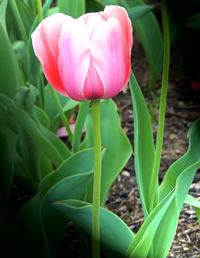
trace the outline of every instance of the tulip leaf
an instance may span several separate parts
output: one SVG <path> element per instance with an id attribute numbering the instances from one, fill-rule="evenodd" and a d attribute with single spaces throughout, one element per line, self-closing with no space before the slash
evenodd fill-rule
<path id="1" fill-rule="evenodd" d="M 74 1 L 68 0 L 58 0 L 59 13 L 60 12 L 61 12 L 73 17 L 73 18 L 77 18 L 85 13 L 85 0 L 72 0 Z"/>
<path id="2" fill-rule="evenodd" d="M 196 213 L 199 224 L 200 224 L 200 201 L 192 196 L 193 195 L 187 194 L 185 201 L 185 204 L 192 206 L 195 208 Z"/>
<path id="3" fill-rule="evenodd" d="M 0 2 L 0 21 L 5 32 L 7 33 L 6 22 L 6 12 L 7 8 L 8 0 L 4 0 L 1 4 Z"/>
<path id="4" fill-rule="evenodd" d="M 25 82 L 26 81 L 29 79 L 29 64 L 28 66 L 29 60 L 29 54 L 26 49 L 26 45 L 24 41 L 15 41 L 13 45 L 13 49 L 17 59 L 21 74 L 21 76 Z"/>
<path id="5" fill-rule="evenodd" d="M 187 194 L 186 198 L 184 203 L 188 205 L 192 206 L 196 208 L 200 208 L 200 201 L 192 196 L 193 195 Z"/>
<path id="6" fill-rule="evenodd" d="M 55 106 L 55 101 L 52 95 L 50 88 L 52 86 L 48 85 L 45 87 L 44 96 L 44 100 L 45 104 L 44 109 L 48 116 L 51 122 L 50 128 L 54 131 L 58 128 L 55 128 L 56 121 L 57 121 L 60 115 L 59 111 L 56 105 Z M 72 109 L 80 103 L 68 97 L 64 96 L 61 95 L 56 92 L 54 93 L 57 94 L 57 95 L 63 108 L 63 111 L 66 112 Z"/>
<path id="7" fill-rule="evenodd" d="M 186 23 L 186 27 L 188 27 L 198 30 L 200 30 L 200 11 L 199 13 L 195 13 L 197 14 L 191 16 Z"/>
<path id="8" fill-rule="evenodd" d="M 118 258 L 123 257 L 127 249 L 134 237 L 133 233 L 128 227 L 120 218 L 110 211 L 100 207 L 100 231 L 101 247 L 104 253 L 109 257 L 114 257 Z M 74 224 L 88 235 L 91 236 L 92 230 L 92 205 L 89 203 L 76 200 L 66 200 L 60 201 L 54 203 L 55 208 L 62 212 L 68 219 L 73 221 Z"/>
<path id="9" fill-rule="evenodd" d="M 132 148 L 130 143 L 127 137 L 122 129 L 120 125 L 120 120 L 115 103 L 111 99 L 101 101 L 101 105 L 100 109 L 101 115 L 101 134 L 102 146 L 104 146 L 106 150 L 104 153 L 102 163 L 102 173 L 101 196 L 101 205 L 103 205 L 107 197 L 109 189 L 116 178 L 127 162 L 130 157 L 132 152 Z M 91 109 L 88 113 L 85 124 L 86 132 L 86 136 L 81 146 L 82 149 L 93 146 L 93 135 L 92 116 Z M 88 190 L 86 201 L 92 202 L 92 196 L 93 182 Z"/>
<path id="10" fill-rule="evenodd" d="M 35 15 L 36 9 L 36 1 L 34 0 L 23 0 L 24 3 L 28 6 L 29 10 L 31 10 L 33 14 L 34 15 Z"/>
<path id="11" fill-rule="evenodd" d="M 87 13 L 92 12 L 96 12 L 103 11 L 104 7 L 102 3 L 101 4 L 101 0 L 86 0 L 86 11 Z"/>
<path id="12" fill-rule="evenodd" d="M 56 6 L 57 7 L 49 8 L 48 13 L 47 17 L 48 16 L 50 16 L 54 14 L 59 13 L 59 8 Z"/>
<path id="13" fill-rule="evenodd" d="M 141 5 L 141 6 L 132 7 L 128 9 L 128 14 L 132 22 L 136 22 L 135 21 L 143 16 L 153 10 L 154 6 L 145 5 Z"/>
<path id="14" fill-rule="evenodd" d="M 16 93 L 16 88 L 20 86 L 20 84 L 17 72 L 18 70 L 18 66 L 16 61 L 15 56 L 8 38 L 2 26 L 1 21 L 0 24 L 0 73 L 0 81 L 1 85 L 0 92 L 10 97 L 14 97 Z"/>
<path id="15" fill-rule="evenodd" d="M 147 106 L 141 91 L 137 82 L 132 72 L 130 78 L 130 85 L 132 101 L 133 106 L 134 118 L 134 149 L 135 171 L 141 199 L 143 208 L 144 216 L 146 217 L 148 213 L 147 209 L 149 197 L 149 186 L 150 188 L 149 182 L 151 181 L 153 165 L 155 152 L 154 147 L 153 133 L 152 130 L 151 121 Z"/>
<path id="16" fill-rule="evenodd" d="M 94 153 L 93 149 L 89 149 L 75 153 L 60 165 L 54 172 L 49 174 L 43 178 L 39 185 L 37 193 L 23 208 L 17 223 L 18 230 L 22 232 L 23 237 L 28 240 L 25 246 L 30 250 L 35 251 L 34 255 L 39 255 L 43 257 L 50 257 L 50 256 L 42 256 L 43 244 L 47 253 L 52 251 L 54 257 L 57 257 L 58 249 L 62 239 L 67 222 L 66 217 L 59 213 L 56 209 L 52 207 L 51 203 L 61 199 L 76 198 L 80 198 L 91 180 L 93 176 L 93 169 L 94 165 L 93 163 Z"/>
<path id="17" fill-rule="evenodd" d="M 193 125 L 189 131 L 189 147 L 187 152 L 183 156 L 170 166 L 160 186 L 160 199 L 164 198 L 174 187 L 174 186 L 179 185 L 176 193 L 175 198 L 171 204 L 162 220 L 162 222 L 159 226 L 155 236 L 153 249 L 154 253 L 154 257 L 160 256 L 165 257 L 170 249 L 176 229 L 178 223 L 178 219 L 183 205 L 193 179 L 200 163 L 200 151 L 199 153 L 200 145 L 200 118 Z"/>
<path id="18" fill-rule="evenodd" d="M 47 115 L 44 111 L 44 110 L 35 105 L 34 104 L 33 111 L 33 115 L 34 117 L 38 122 L 40 124 L 44 127 L 48 128 L 50 127 L 50 123 L 49 119 Z"/>
<path id="19" fill-rule="evenodd" d="M 62 141 L 58 138 L 50 131 L 46 128 L 43 128 L 40 124 L 40 127 L 36 124 L 34 120 L 22 109 L 16 106 L 14 102 L 10 99 L 2 94 L 0 94 L 0 103 L 1 103 L 6 106 L 6 107 L 12 115 L 17 124 L 19 124 L 26 132 L 35 142 L 39 147 L 49 158 L 53 162 L 56 167 L 60 165 L 71 153 L 67 148 Z M 58 150 L 55 146 L 56 143 L 59 146 Z"/>
<path id="20" fill-rule="evenodd" d="M 17 89 L 17 93 L 14 99 L 17 106 L 24 107 L 22 108 L 31 113 L 33 112 L 33 108 L 36 100 L 36 98 L 39 93 L 39 91 L 33 86 L 27 87 L 23 86 Z"/>
<path id="21" fill-rule="evenodd" d="M 27 133 L 20 125 L 16 124 L 17 129 L 17 133 L 19 137 L 18 142 L 18 152 L 20 155 L 20 159 L 18 159 L 16 172 L 20 177 L 20 175 L 28 179 L 34 180 L 38 182 L 41 180 L 40 169 L 40 150 L 38 146 L 35 142 L 35 139 L 33 139 Z M 36 116 L 38 120 L 38 122 L 42 121 L 46 125 L 48 126 L 49 122 L 43 111 L 38 111 L 41 110 L 34 105 L 36 98 L 38 94 L 38 90 L 35 87 L 32 86 L 28 87 L 19 87 L 15 98 L 15 102 L 18 106 L 23 107 L 23 109 Z M 38 112 L 32 112 L 36 110 Z"/>
<path id="22" fill-rule="evenodd" d="M 47 191 L 57 183 L 66 177 L 72 176 L 83 173 L 87 173 L 91 171 L 93 171 L 94 165 L 94 153 L 93 149 L 89 148 L 91 149 L 86 149 L 82 151 L 80 151 L 76 153 L 71 156 L 66 160 L 52 173 L 46 176 L 41 182 L 38 189 L 38 196 L 39 194 L 42 199 L 47 192 Z"/>
<path id="23" fill-rule="evenodd" d="M 40 71 L 40 67 L 41 67 L 38 59 L 35 55 L 34 51 L 33 50 L 31 35 L 32 33 L 38 25 L 39 24 L 38 20 L 38 16 L 36 16 L 29 31 L 27 46 L 27 50 L 29 54 L 29 71 L 30 69 L 29 76 L 29 80 L 32 84 L 37 86 L 39 88 L 41 82 L 42 74 Z M 46 17 L 49 9 L 53 1 L 54 0 L 46 0 L 44 4 L 42 9 L 44 18 Z"/>
<path id="24" fill-rule="evenodd" d="M 44 177 L 52 172 L 53 172 L 53 168 L 51 162 L 46 155 L 42 152 L 40 152 L 40 170 L 41 178 L 43 179 Z"/>
<path id="25" fill-rule="evenodd" d="M 28 179 L 34 180 L 34 181 L 38 182 L 41 180 L 40 171 L 40 150 L 38 146 L 35 142 L 25 130 L 18 125 L 17 124 L 18 132 L 18 137 L 19 137 L 17 146 L 18 152 L 21 158 L 21 166 L 18 170 L 18 172 L 20 168 L 20 174 L 23 170 L 24 171 L 25 177 Z"/>
<path id="26" fill-rule="evenodd" d="M 31 11 L 33 10 L 28 7 L 30 6 L 28 6 L 20 0 L 16 0 L 16 3 L 20 14 L 24 14 L 20 16 L 22 17 L 21 18 L 25 29 L 27 34 L 29 33 L 31 26 L 35 17 L 35 14 Z"/>
<path id="27" fill-rule="evenodd" d="M 165 196 L 155 208 L 148 216 L 145 221 L 140 228 L 130 246 L 127 252 L 127 256 L 132 257 L 147 257 L 149 251 L 152 244 L 152 241 L 157 230 L 157 229 L 161 222 L 163 217 L 165 214 L 169 206 L 175 197 L 175 194 L 177 190 L 177 186 L 172 191 Z M 159 257 L 157 256 L 152 256 L 155 257 Z M 163 257 L 165 256 L 160 256 Z"/>
<path id="28" fill-rule="evenodd" d="M 73 140 L 72 145 L 72 150 L 73 152 L 77 152 L 79 149 L 82 133 L 82 131 L 84 124 L 86 116 L 88 112 L 89 104 L 90 106 L 90 101 L 85 101 L 79 104 L 79 111 L 77 116 L 76 121 L 74 132 Z"/>
<path id="29" fill-rule="evenodd" d="M 60 245 L 67 225 L 68 219 L 53 206 L 52 207 L 52 203 L 58 200 L 69 199 L 73 198 L 80 199 L 88 185 L 91 181 L 93 177 L 93 172 L 89 172 L 87 173 L 79 174 L 68 177 L 65 178 L 52 186 L 45 196 L 43 201 L 42 216 L 44 227 L 50 247 L 54 256 L 57 257 Z M 54 223 L 52 223 L 52 218 L 54 218 Z"/>
<path id="30" fill-rule="evenodd" d="M 183 156 L 170 166 L 166 173 L 166 174 L 162 183 L 160 186 L 160 197 L 163 198 L 171 189 L 176 183 L 176 181 L 178 177 L 184 170 L 200 160 L 200 155 L 199 151 L 200 145 L 200 119 L 198 119 L 192 126 L 189 131 L 188 135 L 189 139 L 189 147 L 187 151 Z"/>

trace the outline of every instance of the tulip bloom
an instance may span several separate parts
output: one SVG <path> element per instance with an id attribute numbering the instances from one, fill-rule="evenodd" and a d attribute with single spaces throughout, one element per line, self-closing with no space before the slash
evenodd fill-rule
<path id="1" fill-rule="evenodd" d="M 131 22 L 124 8 L 116 6 L 107 6 L 103 12 L 86 14 L 76 19 L 60 13 L 48 17 L 41 22 L 32 35 L 33 47 L 36 55 L 42 64 L 45 76 L 49 82 L 60 94 L 68 96 L 75 100 L 82 101 L 89 99 L 110 98 L 117 94 L 127 83 L 130 75 L 131 65 L 132 31 Z"/>

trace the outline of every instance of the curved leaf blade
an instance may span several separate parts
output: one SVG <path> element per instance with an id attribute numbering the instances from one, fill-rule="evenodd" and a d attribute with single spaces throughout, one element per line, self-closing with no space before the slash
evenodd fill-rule
<path id="1" fill-rule="evenodd" d="M 136 22 L 135 21 L 143 16 L 153 10 L 154 6 L 142 5 L 140 6 L 132 7 L 128 9 L 128 14 L 132 22 Z"/>
<path id="2" fill-rule="evenodd" d="M 173 240 L 178 222 L 178 218 L 180 213 L 191 183 L 200 164 L 200 151 L 199 153 L 200 145 L 200 118 L 193 125 L 189 131 L 189 147 L 187 153 L 174 163 L 168 170 L 160 187 L 160 198 L 163 198 L 175 185 L 179 186 L 174 200 L 171 204 L 168 210 L 162 220 L 162 223 L 160 224 L 154 239 L 154 247 L 153 249 L 155 258 L 158 255 L 164 257 L 166 256 L 169 250 Z"/>
<path id="3" fill-rule="evenodd" d="M 0 92 L 12 98 L 13 97 L 15 96 L 17 87 L 21 86 L 20 85 L 20 84 L 17 72 L 18 70 L 18 65 L 16 61 L 15 56 L 13 51 L 9 40 L 5 32 L 1 23 L 0 21 L 0 71 L 0 79 L 1 85 Z"/>
<path id="4" fill-rule="evenodd" d="M 28 239 L 27 249 L 34 248 L 34 255 L 43 254 L 43 250 L 47 255 L 43 257 L 51 257 L 50 253 L 56 254 L 65 228 L 67 224 L 65 217 L 54 208 L 52 207 L 51 203 L 60 199 L 71 198 L 80 198 L 85 190 L 93 175 L 92 170 L 94 165 L 93 162 L 86 162 L 95 155 L 93 149 L 86 149 L 88 150 L 80 151 L 73 155 L 64 162 L 52 173 L 43 178 L 39 185 L 37 193 L 23 208 L 17 223 L 18 231 L 22 230 L 22 239 L 24 238 Z M 31 242 L 28 236 L 29 236 L 32 240 Z"/>
<path id="5" fill-rule="evenodd" d="M 200 225 L 200 201 L 195 198 L 191 195 L 188 194 L 186 197 L 185 202 L 185 204 L 193 206 L 195 209 L 197 217 L 197 218 Z"/>
<path id="6" fill-rule="evenodd" d="M 133 258 L 136 257 L 147 257 L 147 255 L 152 245 L 152 242 L 155 234 L 159 225 L 169 206 L 173 200 L 174 199 L 177 188 L 176 186 L 166 197 L 161 200 L 161 201 L 149 215 L 144 222 L 136 235 L 128 251 L 127 250 L 127 255 L 131 255 L 129 256 Z M 163 257 L 165 256 L 160 256 Z"/>
<path id="7" fill-rule="evenodd" d="M 85 0 L 76 0 L 70 1 L 72 0 L 58 0 L 59 13 L 60 12 L 61 12 L 71 16 L 74 18 L 77 18 L 85 13 Z"/>
<path id="8" fill-rule="evenodd" d="M 8 108 L 9 112 L 10 112 L 17 123 L 20 124 L 30 137 L 35 140 L 35 141 L 40 148 L 49 158 L 54 163 L 56 167 L 60 165 L 64 160 L 63 153 L 61 154 L 58 149 L 54 147 L 54 141 L 52 143 L 52 137 L 57 141 L 59 141 L 59 145 L 61 144 L 65 145 L 54 135 L 54 137 L 50 131 L 49 130 L 49 134 L 51 139 L 49 140 L 44 133 L 42 133 L 37 125 L 31 117 L 23 110 L 15 105 L 15 103 L 10 99 L 2 94 L 0 94 L 0 102 Z M 65 152 L 64 154 L 66 159 L 70 154 L 70 151 L 69 153 L 66 147 Z M 48 129 L 45 129 L 45 134 L 47 130 Z"/>
<path id="9" fill-rule="evenodd" d="M 149 183 L 151 180 L 154 158 L 155 153 L 153 135 L 150 116 L 148 111 L 147 106 L 141 91 L 137 82 L 132 72 L 130 78 L 129 84 L 130 82 L 131 95 L 133 107 L 134 119 L 134 155 L 136 176 L 140 194 L 144 213 L 145 218 L 148 214 L 147 206 L 149 198 L 149 187 L 150 187 Z"/>
<path id="10" fill-rule="evenodd" d="M 52 186 L 46 194 L 43 201 L 42 206 L 42 219 L 45 231 L 49 244 L 51 251 L 52 249 L 53 256 L 57 257 L 60 245 L 67 225 L 68 219 L 53 206 L 52 207 L 52 202 L 65 199 L 72 199 L 70 198 L 80 199 L 83 195 L 83 194 L 93 177 L 93 172 L 79 174 L 65 178 Z M 54 223 L 52 223 L 52 218 L 54 219 Z"/>
<path id="11" fill-rule="evenodd" d="M 114 257 L 118 258 L 123 257 L 129 245 L 134 237 L 133 233 L 128 227 L 120 218 L 110 211 L 100 207 L 100 232 L 101 246 L 104 252 L 110 257 Z M 54 204 L 55 208 L 59 210 L 70 220 L 71 220 L 87 234 L 91 237 L 92 229 L 92 205 L 86 202 L 79 201 L 75 200 L 66 200 L 62 201 L 56 202 Z"/>

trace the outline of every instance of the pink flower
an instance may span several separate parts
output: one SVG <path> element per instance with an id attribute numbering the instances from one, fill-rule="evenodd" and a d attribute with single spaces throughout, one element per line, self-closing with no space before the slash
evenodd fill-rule
<path id="1" fill-rule="evenodd" d="M 124 8 L 116 6 L 107 6 L 103 12 L 86 14 L 76 19 L 63 14 L 55 14 L 47 18 L 37 27 L 32 36 L 33 47 L 36 55 L 42 64 L 45 76 L 49 82 L 59 93 L 70 97 L 81 102 L 87 99 L 102 98 L 110 98 L 117 94 L 127 83 L 130 75 L 131 63 L 130 59 L 132 44 L 132 29 L 131 22 Z"/>

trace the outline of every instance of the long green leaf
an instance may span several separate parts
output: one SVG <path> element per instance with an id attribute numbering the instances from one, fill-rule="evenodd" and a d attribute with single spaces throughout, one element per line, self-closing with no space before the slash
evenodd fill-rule
<path id="1" fill-rule="evenodd" d="M 24 81 L 28 81 L 29 77 L 29 68 L 28 64 L 29 60 L 29 53 L 27 52 L 26 45 L 24 41 L 15 41 L 13 45 L 13 49 L 16 56 L 17 61 L 19 66 L 21 77 L 22 77 Z"/>
<path id="2" fill-rule="evenodd" d="M 99 0 L 86 0 L 86 10 L 87 14 L 89 12 L 98 12 L 103 10 L 104 8 L 103 4 L 101 2 L 103 1 Z"/>
<path id="3" fill-rule="evenodd" d="M 68 0 L 58 0 L 59 13 L 60 12 L 61 12 L 71 16 L 75 18 L 77 18 L 85 13 L 85 0 L 72 0 L 74 1 Z"/>
<path id="4" fill-rule="evenodd" d="M 45 88 L 44 93 L 44 100 L 45 104 L 44 109 L 48 116 L 51 122 L 50 128 L 54 131 L 57 129 L 57 124 L 60 125 L 60 123 L 57 123 L 58 118 L 59 120 L 60 114 L 58 108 L 56 107 L 54 99 L 50 90 L 51 85 L 47 85 Z M 61 94 L 56 93 L 62 106 L 64 112 L 66 112 L 71 110 L 79 104 L 80 103 L 68 97 L 60 95 Z"/>
<path id="5" fill-rule="evenodd" d="M 163 198 L 174 186 L 178 177 L 184 170 L 192 165 L 197 162 L 200 158 L 200 154 L 199 150 L 200 146 L 200 119 L 198 119 L 192 126 L 189 131 L 188 135 L 189 139 L 189 146 L 188 150 L 183 156 L 170 166 L 166 173 L 166 174 L 162 183 L 160 186 L 160 198 Z"/>
<path id="6" fill-rule="evenodd" d="M 7 8 L 8 0 L 4 0 L 1 4 L 0 2 L 0 21 L 4 30 L 6 33 L 7 34 L 6 19 L 6 12 Z"/>
<path id="7" fill-rule="evenodd" d="M 72 150 L 73 152 L 77 152 L 79 149 L 82 134 L 82 130 L 84 125 L 85 120 L 88 110 L 90 103 L 90 101 L 86 101 L 79 104 L 79 111 L 76 120 L 75 128 L 74 133 L 72 145 Z"/>
<path id="8" fill-rule="evenodd" d="M 193 206 L 195 209 L 197 217 L 197 218 L 200 225 L 200 201 L 195 198 L 191 195 L 188 194 L 186 197 L 185 202 L 185 204 Z"/>
<path id="9" fill-rule="evenodd" d="M 141 6 L 132 7 L 128 9 L 128 14 L 132 22 L 136 22 L 135 21 L 143 16 L 153 10 L 154 6 L 141 5 Z"/>
<path id="10" fill-rule="evenodd" d="M 176 187 L 164 198 L 160 202 L 155 208 L 149 215 L 137 233 L 129 248 L 127 252 L 127 256 L 134 257 L 147 257 L 147 255 L 149 251 L 152 244 L 152 241 L 159 225 L 165 213 L 175 196 L 175 194 L 177 189 Z M 165 256 L 160 256 L 163 257 Z"/>
<path id="11" fill-rule="evenodd" d="M 27 47 L 27 50 L 29 54 L 29 69 L 30 71 L 29 76 L 29 80 L 32 84 L 37 86 L 39 88 L 41 82 L 42 74 L 40 71 L 40 64 L 33 50 L 32 43 L 31 35 L 32 33 L 38 25 L 38 16 L 36 16 L 29 31 Z M 49 9 L 53 1 L 54 0 L 46 0 L 43 6 L 43 16 L 46 17 Z"/>
<path id="12" fill-rule="evenodd" d="M 184 203 L 191 206 L 198 208 L 200 208 L 200 201 L 192 196 L 193 195 L 187 194 L 186 198 Z"/>
<path id="13" fill-rule="evenodd" d="M 18 138 L 18 147 L 17 145 L 18 152 L 20 156 L 17 163 L 17 170 L 15 167 L 15 171 L 20 177 L 20 175 L 28 179 L 34 180 L 34 181 L 38 182 L 41 180 L 40 167 L 40 151 L 39 146 L 35 143 L 35 139 L 34 139 L 17 123 L 16 123 Z M 39 110 L 39 107 L 38 109 L 34 106 L 38 92 L 36 88 L 32 86 L 28 87 L 21 87 L 19 88 L 15 97 L 15 102 L 18 106 L 22 107 L 24 107 L 22 108 L 33 115 L 35 110 Z M 48 126 L 48 120 L 46 123 L 47 123 Z"/>
<path id="14" fill-rule="evenodd" d="M 52 173 L 46 176 L 41 182 L 39 186 L 37 194 L 41 197 L 39 198 L 42 199 L 51 187 L 52 187 L 61 180 L 62 180 L 66 177 L 72 176 L 83 173 L 87 173 L 91 171 L 93 171 L 94 165 L 94 153 L 93 149 L 85 149 L 85 150 L 77 152 L 71 156 L 66 160 Z"/>
<path id="15" fill-rule="evenodd" d="M 65 231 L 65 227 L 67 226 L 68 219 L 56 209 L 52 206 L 52 202 L 54 202 L 58 200 L 69 199 L 73 198 L 80 199 L 93 177 L 93 172 L 86 173 L 78 174 L 73 176 L 67 177 L 55 184 L 51 187 L 45 196 L 42 205 L 42 218 L 49 245 L 52 251 L 53 256 L 57 257 L 60 245 Z M 52 223 L 52 218 L 54 218 L 54 223 Z"/>
<path id="16" fill-rule="evenodd" d="M 198 13 L 197 13 L 194 15 L 190 17 L 186 23 L 186 27 L 188 27 L 198 30 L 200 30 L 200 12 Z"/>
<path id="17" fill-rule="evenodd" d="M 127 137 L 122 129 L 120 125 L 120 121 L 116 106 L 112 100 L 103 100 L 101 103 L 101 134 L 102 144 L 106 149 L 106 150 L 103 156 L 102 165 L 102 173 L 101 196 L 101 205 L 103 205 L 107 197 L 108 192 L 110 187 L 123 167 L 124 167 L 130 157 L 132 152 L 132 148 L 130 143 Z M 93 147 L 93 136 L 92 115 L 90 110 L 86 119 L 85 127 L 86 129 L 86 136 L 81 146 L 82 149 L 89 147 Z M 91 184 L 88 190 L 86 199 L 88 202 L 92 202 L 92 194 L 93 184 Z"/>
<path id="18" fill-rule="evenodd" d="M 154 147 L 153 135 L 150 116 L 148 111 L 147 106 L 141 91 L 137 82 L 132 72 L 131 74 L 130 81 L 130 85 L 132 101 L 133 106 L 134 118 L 134 155 L 136 176 L 140 194 L 145 218 L 148 214 L 147 205 L 149 197 L 149 187 L 150 187 L 149 183 L 151 179 L 155 152 Z"/>
<path id="19" fill-rule="evenodd" d="M 37 193 L 23 208 L 18 221 L 17 226 L 18 230 L 22 229 L 22 237 L 29 239 L 27 246 L 28 249 L 35 246 L 33 251 L 34 255 L 38 255 L 43 249 L 42 245 L 44 244 L 44 249 L 46 249 L 47 255 L 50 248 L 55 255 L 58 250 L 63 232 L 66 226 L 66 218 L 63 217 L 61 213 L 56 212 L 54 213 L 51 202 L 67 198 L 79 198 L 82 194 L 92 177 L 92 171 L 94 166 L 93 161 L 94 153 L 93 149 L 88 149 L 83 151 L 78 152 L 70 157 L 65 161 L 52 173 L 43 178 L 39 185 Z M 52 244 L 49 248 L 48 240 Z M 28 236 L 29 236 L 32 240 L 31 242 Z M 49 256 L 41 256 L 45 258 Z M 43 228 L 45 223 L 45 229 Z"/>
<path id="20" fill-rule="evenodd" d="M 0 84 L 1 82 L 0 92 L 10 97 L 14 97 L 16 93 L 16 88 L 20 86 L 19 78 L 17 73 L 18 69 L 17 63 L 11 45 L 7 36 L 2 26 L 1 21 L 0 23 L 0 73 Z"/>
<path id="21" fill-rule="evenodd" d="M 165 196 L 177 185 L 179 186 L 174 200 L 171 204 L 168 210 L 162 220 L 162 222 L 159 226 L 154 241 L 154 247 L 153 249 L 155 257 L 159 256 L 164 257 L 166 256 L 172 243 L 178 222 L 178 218 L 190 186 L 200 163 L 200 151 L 199 153 L 200 145 L 200 118 L 193 125 L 189 131 L 189 147 L 187 153 L 173 164 L 168 170 L 160 187 L 160 200 Z"/>
<path id="22" fill-rule="evenodd" d="M 41 132 L 37 125 L 31 117 L 24 111 L 15 105 L 15 103 L 10 99 L 2 94 L 0 94 L 0 103 L 2 103 L 7 107 L 9 111 L 13 116 L 16 122 L 21 125 L 30 137 L 35 140 L 35 141 L 40 148 L 52 161 L 54 163 L 56 167 L 60 165 L 64 160 L 63 153 L 63 149 L 65 148 L 62 148 L 62 153 L 60 153 L 60 150 L 55 148 L 54 144 L 54 140 L 52 143 L 52 137 L 53 137 L 50 131 L 49 132 L 48 136 L 50 136 L 51 140 L 51 141 Z M 65 153 L 64 154 L 66 159 L 70 154 L 66 147 L 65 149 Z M 56 141 L 61 141 L 57 138 L 56 138 Z M 60 142 L 59 145 L 63 144 Z M 55 139 L 56 135 L 54 138 Z"/>
<path id="23" fill-rule="evenodd" d="M 129 245 L 134 237 L 133 233 L 121 219 L 113 213 L 103 208 L 100 208 L 100 231 L 101 247 L 107 256 L 108 257 L 113 257 L 118 258 L 123 257 Z M 54 202 L 54 206 L 64 214 L 68 219 L 73 221 L 75 225 L 82 229 L 87 235 L 91 236 L 92 228 L 92 205 L 88 203 L 75 200 L 63 200 L 65 201 Z"/>

